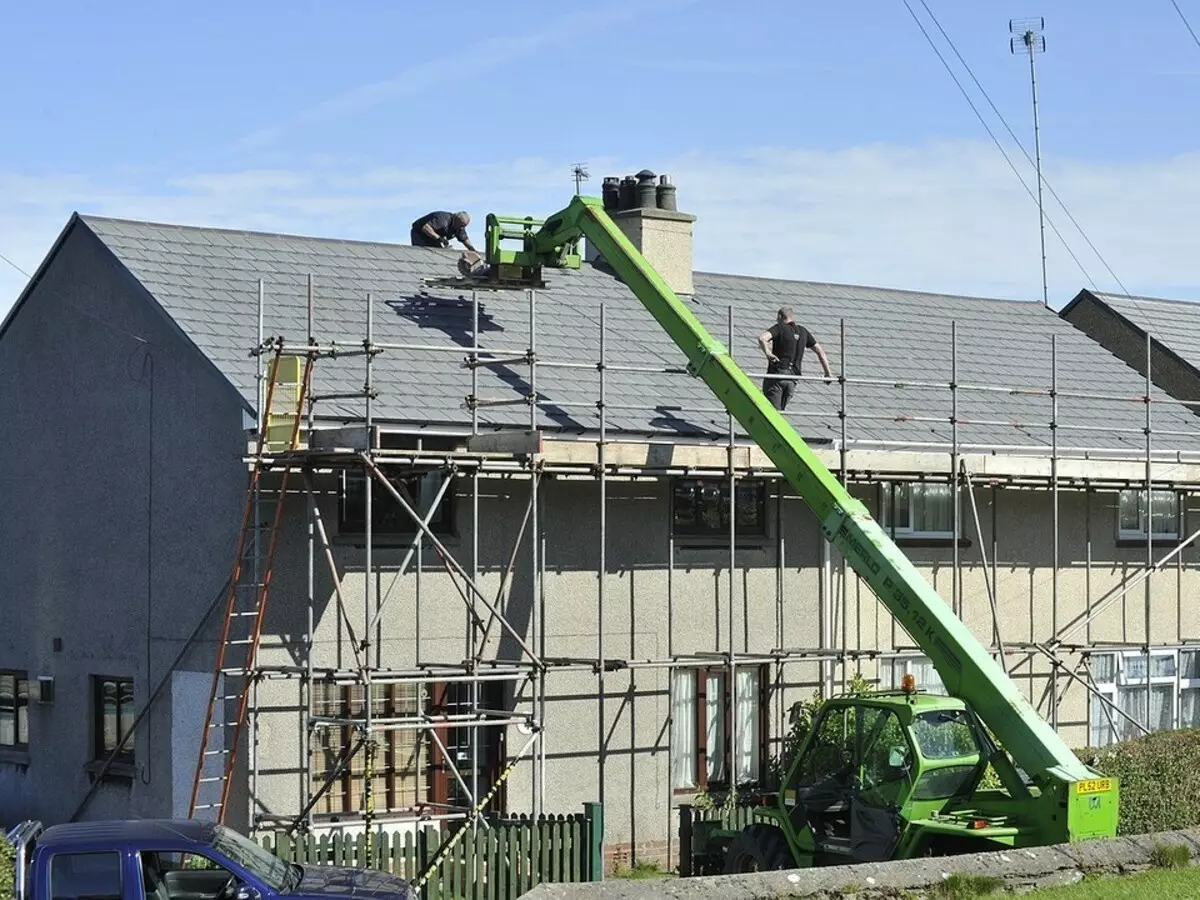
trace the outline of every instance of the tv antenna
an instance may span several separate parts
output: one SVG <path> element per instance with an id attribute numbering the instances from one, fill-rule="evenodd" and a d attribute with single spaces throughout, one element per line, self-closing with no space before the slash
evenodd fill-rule
<path id="1" fill-rule="evenodd" d="M 575 183 L 576 195 L 581 194 L 581 186 L 582 182 L 589 179 L 589 173 L 584 163 L 575 163 L 572 170 Z"/>
<path id="2" fill-rule="evenodd" d="M 1037 176 L 1037 200 L 1038 204 L 1043 301 L 1045 306 L 1049 308 L 1046 266 L 1045 233 L 1045 221 L 1043 201 L 1043 183 L 1041 167 L 1040 128 L 1036 81 L 1035 56 L 1039 53 L 1045 52 L 1046 44 L 1043 32 L 1045 23 L 1043 17 L 1011 19 L 1009 23 L 1010 39 L 1010 50 L 1013 55 L 1028 54 L 1030 69 L 1035 145 L 1035 164 Z"/>

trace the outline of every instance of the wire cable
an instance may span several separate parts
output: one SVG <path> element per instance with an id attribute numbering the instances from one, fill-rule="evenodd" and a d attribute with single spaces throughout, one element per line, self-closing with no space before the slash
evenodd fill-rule
<path id="1" fill-rule="evenodd" d="M 1169 0 L 1194 41 L 1200 48 L 1200 39 L 1187 18 L 1176 0 Z"/>
<path id="2" fill-rule="evenodd" d="M 987 122 L 952 68 L 911 6 L 909 0 L 901 0 L 931 47 L 962 94 L 973 112 L 1033 202 L 1037 202 L 1036 196 Z M 1095 281 L 1074 252 L 1048 214 L 1045 219 L 1061 243 L 1095 291 L 1099 289 Z"/>
<path id="3" fill-rule="evenodd" d="M 5 255 L 0 252 L 0 259 L 19 272 L 27 278 L 31 278 L 31 275 Z"/>
<path id="4" fill-rule="evenodd" d="M 972 70 L 925 0 L 919 0 L 927 13 L 953 52 L 1010 136 L 1020 149 L 1031 166 L 1035 166 L 1035 162 L 1026 148 L 1010 126 Z M 1053 188 L 1043 173 L 1042 181 L 1047 190 L 1063 210 L 1067 217 L 1112 278 L 1126 296 L 1132 298 L 1127 289 L 1071 212 L 1066 204 Z"/>

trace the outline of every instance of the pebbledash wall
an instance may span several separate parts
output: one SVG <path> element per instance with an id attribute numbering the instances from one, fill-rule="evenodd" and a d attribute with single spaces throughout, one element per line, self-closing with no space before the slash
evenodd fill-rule
<path id="1" fill-rule="evenodd" d="M 840 560 L 829 551 L 807 506 L 773 481 L 765 487 L 764 534 L 739 537 L 731 595 L 728 539 L 676 535 L 672 551 L 672 479 L 609 483 L 605 656 L 654 661 L 712 652 L 711 668 L 686 687 L 695 667 L 634 668 L 605 674 L 602 705 L 597 675 L 581 670 L 547 675 L 545 809 L 567 812 L 592 799 L 604 801 L 609 855 L 668 860 L 677 821 L 675 808 L 734 758 L 743 773 L 755 774 L 775 750 L 791 703 L 810 698 L 825 677 L 834 688 L 856 671 L 889 687 L 902 671 L 914 671 L 925 688 L 939 689 L 935 676 L 873 595 L 851 572 L 843 588 Z M 963 618 L 985 646 L 996 637 L 986 582 L 994 576 L 1001 639 L 1009 645 L 1045 640 L 1146 565 L 1145 539 L 1119 530 L 1120 494 L 1113 490 L 1060 491 L 1060 562 L 1057 579 L 1057 615 L 1052 606 L 1052 496 L 1048 490 L 976 487 L 974 510 L 963 488 L 957 596 Z M 541 485 L 547 658 L 597 656 L 599 542 L 597 485 L 544 477 Z M 465 657 L 466 607 L 434 552 L 423 552 L 421 572 L 394 576 L 404 548 L 375 548 L 376 596 L 389 595 L 376 665 L 461 664 Z M 1187 679 L 1196 668 L 1189 650 L 1168 649 L 1200 636 L 1200 611 L 1185 601 L 1200 585 L 1194 549 L 1149 580 L 1151 618 L 1152 727 L 1200 725 L 1200 709 Z M 306 768 L 298 683 L 273 680 L 260 686 L 253 810 L 262 823 L 295 815 L 302 800 Z M 304 509 L 297 501 L 281 555 L 262 665 L 294 663 L 304 654 Z M 778 648 L 840 648 L 885 651 L 880 658 L 835 662 L 751 663 L 761 684 L 739 682 L 739 747 L 728 747 L 730 724 L 711 725 L 707 706 L 731 644 L 739 654 L 764 654 Z M 496 480 L 481 487 L 480 570 L 484 591 L 496 590 L 528 497 L 528 481 Z M 1073 747 L 1110 740 L 1108 717 L 1084 687 L 1063 675 L 1056 685 L 1058 727 Z M 1130 647 L 1092 655 L 1091 670 L 1102 691 L 1141 721 L 1145 691 L 1140 652 Z M 1141 586 L 1106 609 L 1074 638 L 1081 645 L 1144 643 L 1147 594 Z M 316 665 L 345 667 L 351 663 L 326 572 L 318 568 L 319 613 L 314 636 Z M 901 539 L 902 548 L 948 603 L 955 597 L 951 551 L 943 539 Z M 1048 660 L 1015 651 L 1007 657 L 1014 679 L 1046 716 L 1051 716 Z M 363 603 L 363 550 L 334 539 L 341 589 L 352 615 Z M 376 813 L 386 822 L 388 778 L 411 785 L 396 796 L 419 796 L 423 777 L 397 758 L 376 767 Z M 523 558 L 515 571 L 506 614 L 527 635 L 535 604 L 528 560 Z M 533 811 L 538 780 L 531 760 L 518 765 L 506 787 L 507 810 Z M 471 499 L 460 487 L 454 500 L 457 527 L 446 543 L 452 549 L 470 546 Z M 355 827 L 356 815 L 338 817 L 336 804 L 314 819 L 317 827 Z M 853 490 L 879 516 L 882 485 L 859 484 Z M 515 659 L 520 653 L 493 628 L 494 659 Z M 321 505 L 326 522 L 337 522 L 338 501 L 331 489 Z M 526 686 L 512 701 L 514 710 L 535 715 Z M 352 778 L 341 782 L 348 810 L 360 800 Z M 511 753 L 524 742 L 524 733 L 510 726 L 505 741 Z M 1195 503 L 1181 493 L 1181 520 L 1186 523 Z M 709 742 L 724 749 L 721 762 L 707 760 Z M 1076 653 L 1063 655 L 1070 669 L 1081 662 Z M 438 759 L 426 738 L 425 761 Z M 399 753 L 411 753 L 414 741 L 400 742 Z M 1122 735 L 1135 732 L 1116 715 Z"/>

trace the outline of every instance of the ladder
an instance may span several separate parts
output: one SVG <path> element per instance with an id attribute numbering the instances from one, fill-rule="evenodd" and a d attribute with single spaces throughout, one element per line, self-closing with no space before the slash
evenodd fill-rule
<path id="1" fill-rule="evenodd" d="M 279 418 L 272 410 L 281 367 L 283 343 L 279 340 L 271 363 L 237 550 L 231 576 L 189 806 L 189 819 L 204 811 L 203 817 L 223 824 L 243 729 L 246 720 L 257 656 L 271 584 L 288 483 L 293 468 L 290 462 L 283 470 L 271 526 L 257 522 L 255 514 L 261 481 L 264 449 L 274 449 L 283 442 L 270 440 L 278 432 Z M 313 357 L 308 355 L 296 392 L 290 434 L 285 450 L 294 451 L 299 447 L 300 424 L 311 383 Z M 268 537 L 268 549 L 259 582 L 255 580 L 252 555 L 257 553 L 264 535 Z M 224 740 L 224 729 L 232 728 L 232 740 Z M 229 719 L 231 705 L 236 710 Z"/>

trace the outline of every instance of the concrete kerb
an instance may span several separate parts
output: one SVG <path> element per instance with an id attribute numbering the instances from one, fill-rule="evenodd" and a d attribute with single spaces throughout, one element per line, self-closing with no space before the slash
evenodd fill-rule
<path id="1" fill-rule="evenodd" d="M 522 900 L 648 900 L 652 898 L 682 898 L 689 900 L 773 900 L 777 898 L 887 897 L 902 892 L 919 896 L 955 873 L 996 877 L 1010 890 L 1073 884 L 1087 875 L 1121 875 L 1150 869 L 1156 849 L 1181 845 L 1189 847 L 1193 865 L 1200 864 L 1200 828 L 1182 830 L 1017 850 L 754 874 L 673 879 L 616 880 L 587 884 L 543 884 L 522 895 Z"/>

